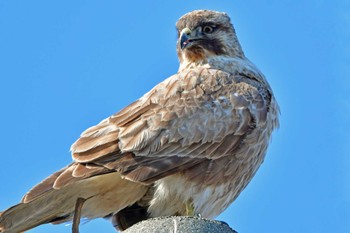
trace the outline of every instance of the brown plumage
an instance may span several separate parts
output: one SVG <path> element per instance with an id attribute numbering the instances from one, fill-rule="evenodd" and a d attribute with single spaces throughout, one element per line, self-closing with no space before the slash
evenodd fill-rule
<path id="1" fill-rule="evenodd" d="M 25 195 L 21 203 L 3 212 L 0 217 L 0 232 L 12 233 L 24 231 L 44 223 L 58 223 L 72 220 L 76 201 L 80 198 L 86 199 L 80 216 L 88 218 L 109 217 L 116 227 L 122 230 L 141 220 L 151 217 L 174 215 L 201 214 L 204 218 L 214 218 L 229 206 L 249 182 L 263 161 L 272 132 L 278 125 L 278 106 L 269 85 L 262 74 L 244 55 L 227 14 L 213 11 L 201 10 L 191 12 L 181 17 L 177 23 L 178 37 L 177 49 L 180 65 L 178 73 L 160 83 L 138 100 L 122 110 L 82 133 L 80 138 L 72 145 L 71 149 L 74 162 L 46 179 L 36 186 Z M 188 207 L 192 208 L 190 213 Z"/>

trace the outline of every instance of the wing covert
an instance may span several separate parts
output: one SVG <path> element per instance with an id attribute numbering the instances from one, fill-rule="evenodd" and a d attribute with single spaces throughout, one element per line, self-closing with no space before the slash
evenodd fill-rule
<path id="1" fill-rule="evenodd" d="M 127 178 L 137 181 L 147 181 L 157 179 L 169 174 L 177 172 L 206 160 L 217 159 L 226 156 L 234 156 L 247 135 L 259 124 L 265 124 L 269 101 L 266 97 L 268 92 L 256 81 L 243 74 L 231 74 L 214 69 L 200 68 L 177 74 L 162 82 L 141 98 L 119 112 L 84 132 L 78 140 L 72 146 L 72 152 L 74 160 L 81 163 L 91 163 L 121 172 Z"/>

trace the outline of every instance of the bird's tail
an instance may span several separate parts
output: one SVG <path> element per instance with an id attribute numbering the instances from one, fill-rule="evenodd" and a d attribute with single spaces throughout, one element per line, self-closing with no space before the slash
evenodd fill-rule
<path id="1" fill-rule="evenodd" d="M 52 222 L 71 219 L 74 212 L 75 204 L 76 200 L 82 195 L 91 195 L 91 191 L 85 192 L 86 193 L 81 192 L 79 188 L 83 185 L 89 183 L 89 179 L 77 179 L 72 176 L 72 164 L 62 169 L 51 175 L 37 185 L 26 194 L 22 200 L 22 202 L 6 210 L 0 214 L 0 233 L 16 233 L 25 231 L 42 224 Z M 65 173 L 63 184 L 59 188 L 55 188 L 56 181 Z"/>
<path id="2" fill-rule="evenodd" d="M 75 203 L 78 197 L 78 196 L 71 192 L 65 189 L 59 190 L 51 190 L 38 198 L 30 202 L 26 203 L 21 203 L 14 206 L 8 209 L 1 213 L 0 218 L 0 233 L 17 233 L 25 231 L 35 227 L 42 224 L 52 222 L 64 220 L 70 220 L 74 212 Z"/>
<path id="3" fill-rule="evenodd" d="M 109 215 L 133 204 L 144 196 L 149 186 L 139 183 L 130 181 L 122 177 L 120 173 L 98 166 L 92 166 L 76 163 L 72 164 L 51 175 L 27 193 L 20 204 L 14 206 L 6 210 L 0 214 L 0 233 L 17 233 L 25 231 L 45 223 L 59 223 L 69 221 L 73 219 L 75 212 L 77 216 L 92 219 Z M 76 205 L 79 206 L 77 200 L 84 200 L 83 204 L 76 211 Z"/>
<path id="4" fill-rule="evenodd" d="M 76 211 L 76 205 L 78 200 L 86 200 L 81 208 L 81 217 L 85 217 L 91 219 L 100 217 L 104 217 L 112 213 L 114 213 L 134 203 L 141 198 L 147 192 L 147 186 L 124 179 L 116 172 L 101 174 L 94 176 L 78 178 L 73 176 L 74 164 L 52 175 L 31 190 L 24 198 L 20 204 L 11 207 L 0 214 L 0 233 L 17 233 L 25 231 L 45 223 L 60 223 L 72 220 Z"/>

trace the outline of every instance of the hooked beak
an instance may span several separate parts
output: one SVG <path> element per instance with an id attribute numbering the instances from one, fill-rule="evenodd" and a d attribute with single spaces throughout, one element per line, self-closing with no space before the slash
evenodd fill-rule
<path id="1" fill-rule="evenodd" d="M 182 50 L 186 48 L 192 41 L 193 43 L 193 39 L 191 39 L 191 37 L 192 31 L 188 28 L 187 27 L 185 28 L 181 31 L 180 38 L 180 46 Z"/>

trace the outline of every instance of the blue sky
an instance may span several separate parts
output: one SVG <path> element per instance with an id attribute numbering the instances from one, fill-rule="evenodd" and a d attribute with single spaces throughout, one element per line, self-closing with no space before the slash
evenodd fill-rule
<path id="1" fill-rule="evenodd" d="M 350 232 L 350 200 L 349 115 L 350 111 L 349 84 L 350 24 L 349 1 L 295 0 L 210 1 L 206 0 L 181 1 L 177 0 L 119 1 L 48 1 L 0 0 L 0 99 L 1 109 L 0 120 L 2 131 L 0 135 L 1 158 L 0 183 L 0 210 L 16 204 L 29 189 L 48 175 L 71 162 L 69 148 L 83 130 L 116 112 L 141 96 L 156 84 L 176 72 L 178 65 L 175 49 L 176 38 L 175 23 L 181 15 L 195 9 L 208 9 L 224 11 L 230 15 L 246 55 L 251 60 L 261 69 L 268 79 L 281 106 L 281 128 L 275 133 L 265 161 L 253 180 L 239 197 L 218 219 L 228 222 L 231 227 L 242 233 L 267 232 Z M 81 226 L 81 232 L 115 232 L 108 221 L 95 220 Z M 70 232 L 70 226 L 59 226 L 45 225 L 29 232 Z"/>

